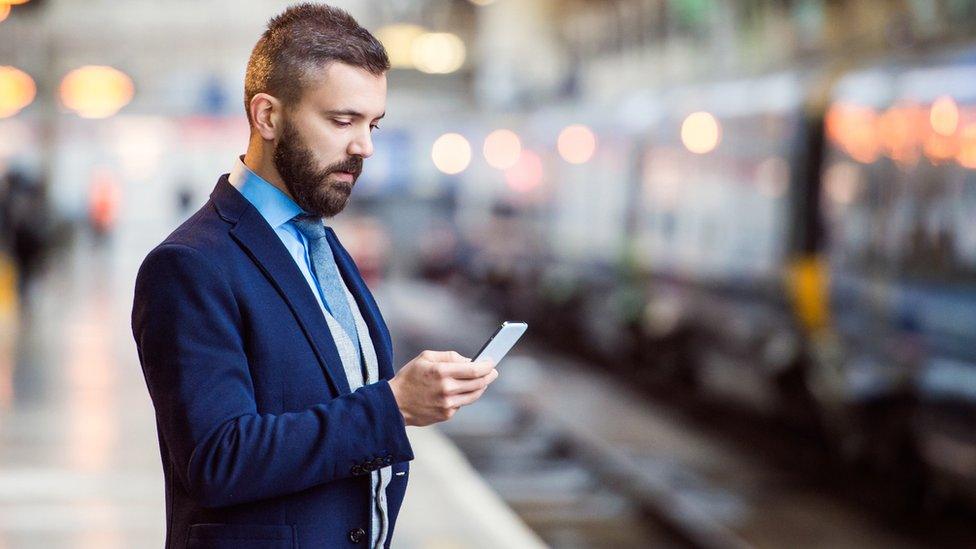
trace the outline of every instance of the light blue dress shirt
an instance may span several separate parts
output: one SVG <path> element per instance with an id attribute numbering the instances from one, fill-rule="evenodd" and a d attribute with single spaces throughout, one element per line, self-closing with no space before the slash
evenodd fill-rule
<path id="1" fill-rule="evenodd" d="M 275 232 L 301 271 L 325 316 L 331 315 L 320 287 L 313 271 L 306 238 L 298 229 L 292 220 L 297 215 L 307 213 L 282 191 L 256 174 L 244 164 L 240 156 L 229 176 L 229 183 L 237 189 L 259 212 Z M 385 490 L 390 481 L 389 467 L 385 467 L 380 470 L 371 472 L 372 531 L 374 537 L 372 547 L 382 547 L 387 533 L 387 515 Z M 354 300 L 351 305 L 355 306 Z"/>

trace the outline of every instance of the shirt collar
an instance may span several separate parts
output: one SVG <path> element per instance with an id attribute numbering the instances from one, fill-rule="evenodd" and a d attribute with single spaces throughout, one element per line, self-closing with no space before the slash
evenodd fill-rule
<path id="1" fill-rule="evenodd" d="M 282 191 L 259 176 L 246 166 L 241 155 L 229 175 L 229 181 L 259 212 L 266 220 L 272 228 L 276 229 L 289 221 L 297 215 L 307 213 Z"/>

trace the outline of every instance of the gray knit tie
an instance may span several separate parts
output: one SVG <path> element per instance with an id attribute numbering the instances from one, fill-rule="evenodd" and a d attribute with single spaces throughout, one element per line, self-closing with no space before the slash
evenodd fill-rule
<path id="1" fill-rule="evenodd" d="M 309 255 L 314 273 L 326 302 L 326 306 L 330 313 L 339 323 L 349 337 L 355 348 L 357 357 L 360 353 L 359 341 L 354 319 L 345 294 L 344 285 L 337 267 L 332 250 L 326 237 L 326 229 L 321 218 L 302 214 L 293 219 L 297 228 L 307 239 L 309 246 Z"/>

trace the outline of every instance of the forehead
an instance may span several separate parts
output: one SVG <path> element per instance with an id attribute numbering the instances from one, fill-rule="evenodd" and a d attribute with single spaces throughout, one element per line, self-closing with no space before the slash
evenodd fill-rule
<path id="1" fill-rule="evenodd" d="M 332 62 L 323 69 L 311 71 L 302 100 L 317 109 L 330 110 L 354 110 L 374 119 L 385 112 L 387 82 L 386 74 L 375 75 L 364 69 L 339 62 Z"/>

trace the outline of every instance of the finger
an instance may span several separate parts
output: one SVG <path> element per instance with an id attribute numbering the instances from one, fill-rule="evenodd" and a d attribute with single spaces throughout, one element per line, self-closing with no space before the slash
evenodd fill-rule
<path id="1" fill-rule="evenodd" d="M 465 406 L 473 403 L 479 399 L 485 391 L 486 387 L 481 389 L 448 397 L 447 404 L 451 408 Z"/>
<path id="2" fill-rule="evenodd" d="M 430 361 L 442 363 L 445 362 L 470 362 L 471 358 L 463 356 L 455 351 L 440 351 L 424 350 L 420 356 Z"/>
<path id="3" fill-rule="evenodd" d="M 497 370 L 493 370 L 488 374 L 479 378 L 467 379 L 454 379 L 448 382 L 448 388 L 445 395 L 453 395 L 471 392 L 486 387 L 497 377 Z"/>
<path id="4" fill-rule="evenodd" d="M 485 361 L 473 362 L 455 362 L 443 364 L 443 372 L 448 376 L 457 379 L 471 379 L 483 377 L 489 373 L 494 367 L 493 362 L 489 360 Z"/>
<path id="5" fill-rule="evenodd" d="M 441 351 L 425 350 L 418 356 L 432 362 L 462 362 L 466 360 L 464 357 L 454 351 Z"/>

